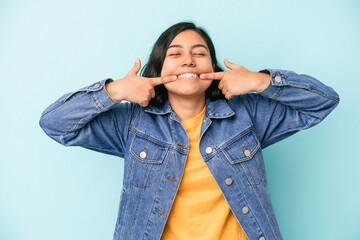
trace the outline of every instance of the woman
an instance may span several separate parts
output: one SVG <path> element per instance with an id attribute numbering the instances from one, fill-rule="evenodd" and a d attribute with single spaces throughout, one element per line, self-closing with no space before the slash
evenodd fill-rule
<path id="1" fill-rule="evenodd" d="M 270 69 L 254 72 L 225 60 L 225 66 L 231 70 L 223 72 L 217 64 L 214 46 L 205 31 L 190 23 L 182 22 L 172 26 L 161 35 L 155 44 L 142 76 L 137 75 L 141 67 L 137 58 L 133 69 L 123 78 L 115 81 L 107 79 L 62 97 L 44 111 L 39 124 L 51 138 L 66 146 L 80 146 L 124 158 L 124 179 L 114 239 L 251 239 L 257 240 L 282 239 L 270 201 L 261 149 L 287 137 L 300 130 L 314 126 L 327 116 L 339 103 L 338 95 L 331 89 L 312 77 L 284 70 Z"/>

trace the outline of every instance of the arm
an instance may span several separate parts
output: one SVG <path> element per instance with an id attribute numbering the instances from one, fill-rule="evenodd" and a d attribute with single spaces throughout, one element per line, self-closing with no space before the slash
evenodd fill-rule
<path id="1" fill-rule="evenodd" d="M 140 106 L 147 106 L 150 98 L 154 96 L 154 86 L 176 80 L 177 79 L 171 76 L 152 78 L 147 78 L 136 76 L 141 66 L 140 62 L 138 58 L 133 68 L 124 78 L 114 81 L 110 79 L 105 80 L 71 93 L 65 95 L 47 108 L 43 113 L 40 120 L 40 125 L 47 135 L 56 141 L 66 146 L 80 146 L 94 150 L 123 157 L 127 140 L 128 130 L 133 112 Z"/>
<path id="2" fill-rule="evenodd" d="M 65 95 L 47 108 L 43 113 L 40 120 L 40 125 L 46 134 L 57 142 L 66 146 L 79 146 L 106 153 L 123 157 L 127 136 L 127 132 L 131 117 L 136 105 L 128 102 L 123 102 L 118 104 L 109 97 L 104 87 L 106 83 L 113 82 L 109 79 L 94 84 L 90 86 Z"/>
<path id="3" fill-rule="evenodd" d="M 289 71 L 281 70 L 265 70 L 258 72 L 253 72 L 248 70 L 242 66 L 231 63 L 226 60 L 225 65 L 232 70 L 224 72 L 208 73 L 199 76 L 205 80 L 210 79 L 220 79 L 219 86 L 226 98 L 237 96 L 236 99 L 240 98 L 244 101 L 229 101 L 229 104 L 245 104 L 253 123 L 254 128 L 263 148 L 284 138 L 300 130 L 311 127 L 322 121 L 339 103 L 339 98 L 336 92 L 316 79 L 310 76 Z"/>
<path id="4" fill-rule="evenodd" d="M 283 139 L 301 130 L 309 128 L 321 122 L 339 103 L 339 96 L 333 89 L 327 86 L 316 79 L 310 76 L 302 74 L 298 74 L 292 71 L 273 69 L 267 69 L 260 72 L 269 73 L 271 77 L 270 85 L 265 89 L 257 94 L 248 94 L 244 97 L 245 105 L 252 118 L 253 123 L 263 148 Z"/>

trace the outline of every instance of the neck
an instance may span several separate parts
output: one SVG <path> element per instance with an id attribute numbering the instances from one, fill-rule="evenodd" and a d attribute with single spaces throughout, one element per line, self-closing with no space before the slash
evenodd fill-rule
<path id="1" fill-rule="evenodd" d="M 172 108 L 178 116 L 182 122 L 183 121 L 184 121 L 192 118 L 199 114 L 203 109 L 205 105 L 205 95 L 189 98 L 179 98 L 178 96 L 170 95 L 169 96 L 169 101 L 171 105 Z"/>

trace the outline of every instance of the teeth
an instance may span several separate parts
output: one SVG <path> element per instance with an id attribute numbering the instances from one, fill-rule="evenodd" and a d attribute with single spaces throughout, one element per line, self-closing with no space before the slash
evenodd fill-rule
<path id="1" fill-rule="evenodd" d="M 192 73 L 186 73 L 178 75 L 178 78 L 197 78 L 198 76 L 198 74 Z"/>

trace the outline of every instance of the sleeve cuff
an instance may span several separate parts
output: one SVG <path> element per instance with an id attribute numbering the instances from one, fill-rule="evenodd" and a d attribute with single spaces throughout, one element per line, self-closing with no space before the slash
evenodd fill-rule
<path id="1" fill-rule="evenodd" d="M 109 109 L 118 102 L 117 102 L 110 97 L 106 90 L 105 85 L 106 84 L 113 81 L 113 80 L 109 78 L 96 83 L 90 86 L 89 86 L 88 90 L 92 91 L 92 99 L 96 104 L 102 111 L 106 111 Z"/>
<path id="2" fill-rule="evenodd" d="M 262 91 L 257 93 L 265 97 L 275 99 L 280 93 L 283 87 L 283 86 L 287 85 L 287 80 L 284 74 L 281 70 L 277 69 L 264 69 L 258 72 L 263 73 L 267 73 L 271 75 L 270 83 L 267 88 L 266 88 Z"/>

